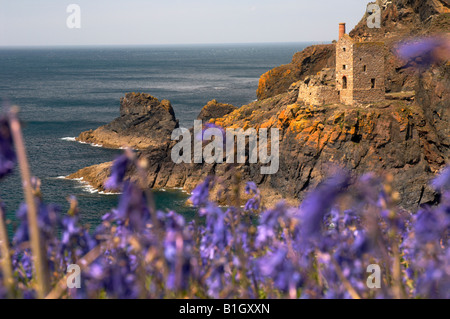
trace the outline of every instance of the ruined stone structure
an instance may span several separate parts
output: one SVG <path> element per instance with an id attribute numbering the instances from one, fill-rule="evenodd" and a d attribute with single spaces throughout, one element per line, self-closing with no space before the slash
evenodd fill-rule
<path id="1" fill-rule="evenodd" d="M 308 77 L 300 83 L 299 88 L 299 96 L 306 104 L 311 105 L 326 105 L 340 103 L 339 93 L 337 89 L 336 90 L 335 70 L 327 68 L 320 71 L 317 75 L 312 77 Z"/>
<path id="2" fill-rule="evenodd" d="M 381 101 L 385 99 L 384 52 L 384 43 L 380 42 L 356 42 L 350 36 L 345 33 L 345 23 L 339 24 L 339 39 L 336 45 L 336 59 L 335 80 L 333 84 L 329 80 L 329 70 L 325 69 L 314 77 L 305 79 L 299 86 L 299 98 L 308 104 L 315 105 L 323 105 L 339 103 L 348 105 L 361 104 L 366 104 Z M 328 81 L 324 81 L 324 73 L 328 74 Z"/>

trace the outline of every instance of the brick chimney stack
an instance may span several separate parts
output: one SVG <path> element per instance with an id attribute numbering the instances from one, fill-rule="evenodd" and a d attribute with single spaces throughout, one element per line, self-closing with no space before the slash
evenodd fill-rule
<path id="1" fill-rule="evenodd" d="M 340 23 L 339 26 L 339 41 L 346 32 L 346 24 L 344 23 Z"/>

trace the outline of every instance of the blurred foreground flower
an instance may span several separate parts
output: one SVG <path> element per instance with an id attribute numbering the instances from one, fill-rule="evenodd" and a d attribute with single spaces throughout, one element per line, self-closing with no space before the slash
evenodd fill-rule
<path id="1" fill-rule="evenodd" d="M 445 191 L 450 191 L 450 167 L 447 167 L 442 171 L 440 175 L 433 180 L 432 185 L 436 190 L 444 192 Z"/>
<path id="2" fill-rule="evenodd" d="M 16 164 L 16 156 L 13 143 L 9 120 L 5 115 L 0 118 L 0 178 L 1 178 L 10 173 Z"/>
<path id="3" fill-rule="evenodd" d="M 426 68 L 434 64 L 438 64 L 450 60 L 450 38 L 443 36 L 434 36 L 436 37 L 418 38 L 413 40 L 409 40 L 399 45 L 397 51 L 398 56 L 407 63 L 411 63 L 414 62 L 418 68 Z"/>
<path id="4" fill-rule="evenodd" d="M 125 154 L 120 156 L 113 162 L 113 164 L 111 170 L 111 175 L 106 181 L 104 185 L 105 189 L 110 190 L 115 190 L 119 189 L 122 185 L 126 172 L 129 163 L 129 159 L 127 155 Z"/>
<path id="5" fill-rule="evenodd" d="M 69 198 L 71 206 L 67 215 L 62 215 L 57 206 L 45 204 L 39 196 L 22 205 L 17 213 L 19 221 L 11 247 L 3 250 L 11 253 L 11 265 L 14 274 L 11 279 L 13 289 L 5 289 L 9 281 L 0 281 L 0 297 L 37 298 L 42 296 L 35 283 L 36 262 L 30 249 L 32 238 L 29 226 L 30 202 L 36 206 L 36 219 L 44 255 L 43 261 L 49 270 L 51 291 L 46 298 L 293 298 L 450 298 L 450 216 L 449 167 L 433 181 L 434 187 L 442 192 L 439 205 L 421 208 L 417 214 L 410 214 L 395 206 L 395 192 L 386 187 L 392 180 L 368 174 L 356 179 L 353 185 L 349 173 L 339 172 L 326 180 L 308 194 L 299 207 L 291 207 L 284 202 L 279 202 L 271 209 L 263 209 L 260 191 L 255 183 L 246 183 L 245 192 L 252 196 L 245 206 L 221 207 L 208 196 L 216 180 L 210 176 L 192 191 L 191 201 L 198 209 L 199 218 L 191 222 L 175 212 L 160 212 L 152 208 L 151 192 L 131 180 L 123 181 L 129 164 L 136 166 L 136 157 L 125 155 L 114 162 L 108 185 L 124 188 L 117 207 L 103 217 L 101 225 L 90 231 L 80 223 L 76 198 Z M 78 264 L 82 272 L 81 289 L 67 289 L 67 265 Z M 371 289 L 367 286 L 368 266 L 376 264 L 382 269 L 382 289 Z M 229 203 L 240 203 L 231 197 Z"/>

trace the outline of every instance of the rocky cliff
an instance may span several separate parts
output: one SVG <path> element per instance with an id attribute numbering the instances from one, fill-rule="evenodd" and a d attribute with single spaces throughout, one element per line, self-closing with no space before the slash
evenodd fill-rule
<path id="1" fill-rule="evenodd" d="M 448 162 L 450 146 L 450 63 L 436 65 L 419 74 L 412 66 L 406 65 L 395 57 L 395 44 L 406 37 L 418 34 L 449 31 L 448 18 L 448 5 L 446 1 L 430 0 L 426 1 L 396 0 L 390 2 L 380 1 L 383 6 L 383 30 L 366 29 L 362 21 L 352 32 L 351 36 L 377 40 L 382 36 L 389 49 L 386 55 L 386 86 L 388 92 L 415 91 L 415 97 L 406 93 L 407 99 L 388 100 L 370 105 L 364 108 L 336 104 L 323 107 L 307 106 L 298 100 L 298 81 L 315 74 L 323 68 L 334 66 L 334 45 L 312 46 L 295 55 L 291 64 L 276 68 L 262 76 L 258 88 L 258 101 L 236 109 L 226 107 L 214 101 L 205 106 L 199 117 L 224 127 L 255 128 L 280 128 L 280 169 L 276 175 L 260 175 L 260 164 L 174 164 L 170 156 L 171 149 L 176 142 L 167 142 L 172 128 L 176 127 L 176 122 L 168 102 L 145 102 L 144 105 L 155 105 L 131 115 L 124 112 L 113 126 L 109 125 L 87 134 L 98 143 L 103 144 L 98 130 L 112 131 L 121 136 L 128 136 L 129 146 L 147 137 L 150 133 L 141 134 L 139 127 L 160 127 L 159 142 L 147 142 L 147 146 L 139 155 L 148 161 L 147 178 L 148 188 L 181 187 L 190 191 L 208 175 L 217 175 L 224 185 L 228 185 L 239 172 L 243 181 L 252 180 L 258 184 L 268 205 L 281 198 L 294 202 L 302 199 L 306 191 L 315 186 L 336 167 L 345 167 L 356 175 L 371 172 L 382 174 L 391 173 L 394 177 L 394 186 L 400 193 L 400 205 L 411 210 L 421 204 L 435 201 L 435 193 L 428 186 L 429 181 L 439 169 Z M 82 177 L 95 187 L 102 188 L 103 179 L 108 175 L 110 164 L 106 163 L 81 170 L 69 177 Z M 126 121 L 128 115 L 134 120 L 152 108 L 156 108 L 168 119 L 163 130 L 160 124 Z M 132 99 L 132 109 L 140 109 L 140 103 Z M 226 204 L 226 196 L 220 199 Z"/>
<path id="2" fill-rule="evenodd" d="M 421 203 L 433 201 L 434 193 L 427 185 L 429 180 L 445 161 L 443 154 L 438 147 L 438 137 L 432 132 L 420 107 L 415 102 L 397 101 L 388 101 L 377 104 L 365 109 L 339 106 L 314 107 L 297 104 L 297 92 L 293 91 L 244 106 L 222 118 L 215 119 L 211 121 L 225 127 L 276 127 L 281 130 L 280 155 L 280 171 L 274 175 L 260 175 L 260 164 L 242 164 L 235 166 L 224 164 L 174 164 L 170 156 L 170 150 L 173 145 L 148 148 L 140 154 L 148 160 L 147 180 L 149 188 L 180 187 L 190 191 L 209 174 L 219 176 L 224 184 L 231 183 L 236 171 L 240 172 L 243 180 L 253 180 L 259 185 L 269 204 L 279 199 L 284 198 L 292 202 L 303 197 L 304 191 L 314 186 L 336 167 L 346 167 L 356 174 L 362 174 L 366 172 L 391 173 L 395 176 L 394 186 L 402 195 L 402 205 L 411 209 Z M 83 169 L 69 178 L 82 178 L 97 188 L 102 189 L 102 182 L 108 174 L 110 164 L 104 164 Z"/>
<path id="3" fill-rule="evenodd" d="M 148 94 L 140 93 L 127 93 L 120 101 L 120 116 L 110 123 L 93 130 L 81 133 L 77 139 L 77 141 L 102 145 L 103 147 L 112 148 L 131 147 L 137 149 L 145 149 L 149 147 L 155 147 L 163 144 L 167 144 L 170 140 L 170 135 L 174 129 L 178 127 L 178 122 L 175 117 L 174 111 L 169 100 L 164 100 L 160 101 L 156 98 Z"/>
<path id="4" fill-rule="evenodd" d="M 335 46 L 331 44 L 329 45 L 317 45 L 311 46 L 295 54 L 294 55 L 291 63 L 277 67 L 267 72 L 260 77 L 259 84 L 257 91 L 257 97 L 259 101 L 286 92 L 292 83 L 303 79 L 308 76 L 314 75 L 324 68 L 335 68 Z"/>
<path id="5" fill-rule="evenodd" d="M 207 121 L 214 118 L 219 118 L 224 116 L 232 112 L 238 108 L 230 104 L 219 103 L 218 101 L 214 99 L 206 104 L 202 109 L 200 113 L 197 118 L 198 120 Z"/>

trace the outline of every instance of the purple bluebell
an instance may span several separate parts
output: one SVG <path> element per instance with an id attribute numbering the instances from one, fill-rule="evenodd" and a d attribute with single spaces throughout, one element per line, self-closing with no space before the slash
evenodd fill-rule
<path id="1" fill-rule="evenodd" d="M 185 221 L 182 216 L 173 212 L 169 212 L 166 217 L 165 223 L 166 233 L 164 244 L 164 254 L 169 273 L 168 278 L 166 283 L 169 289 L 174 290 L 187 290 L 191 273 L 191 264 L 190 259 L 192 252 L 192 238 L 190 238 L 190 234 L 185 228 Z"/>
<path id="2" fill-rule="evenodd" d="M 205 278 L 205 282 L 207 287 L 208 295 L 216 299 L 221 298 L 221 291 L 222 293 L 226 284 L 224 259 L 218 259 L 212 263 L 210 274 Z"/>
<path id="3" fill-rule="evenodd" d="M 111 170 L 111 175 L 106 181 L 104 185 L 106 190 L 116 190 L 120 188 L 122 186 L 129 162 L 129 157 L 125 154 L 120 156 L 113 162 L 113 164 Z"/>
<path id="4" fill-rule="evenodd" d="M 398 56 L 402 59 L 408 62 L 415 62 L 418 67 L 428 67 L 435 63 L 439 63 L 446 60 L 449 56 L 449 52 L 450 48 L 449 41 L 446 37 L 430 37 L 426 38 L 420 38 L 400 44 L 397 50 Z"/>
<path id="5" fill-rule="evenodd" d="M 427 207 L 420 210 L 419 211 L 414 218 L 415 218 L 414 229 L 416 238 L 419 243 L 425 244 L 429 242 L 439 242 L 443 235 L 443 233 L 446 229 L 446 225 L 445 216 L 442 215 L 438 209 L 434 209 Z"/>
<path id="6" fill-rule="evenodd" d="M 245 190 L 246 194 L 252 195 L 253 194 L 258 194 L 259 192 L 258 188 L 254 182 L 247 182 L 246 185 Z"/>
<path id="7" fill-rule="evenodd" d="M 10 127 L 9 122 L 7 117 L 3 116 L 0 119 L 0 178 L 1 178 L 8 174 L 12 171 L 16 164 L 16 155 L 14 149 L 13 141 Z"/>
<path id="8" fill-rule="evenodd" d="M 382 290 L 367 290 L 367 265 L 375 263 L 385 267 L 393 264 L 393 235 L 399 241 L 402 259 L 401 278 L 408 296 L 419 298 L 450 298 L 450 272 L 448 262 L 450 258 L 450 192 L 444 190 L 439 204 L 433 207 L 423 207 L 413 216 L 399 208 L 386 209 L 382 204 L 391 202 L 390 194 L 372 186 L 372 178 L 366 179 L 365 189 L 359 188 L 352 200 L 338 201 L 340 195 L 347 199 L 356 193 L 346 190 L 350 178 L 344 174 L 326 181 L 310 193 L 299 208 L 290 207 L 282 201 L 271 210 L 262 210 L 256 232 L 241 208 L 222 208 L 208 198 L 212 180 L 207 180 L 195 189 L 192 196 L 202 218 L 196 223 L 187 223 L 184 217 L 174 212 L 157 211 L 155 216 L 150 215 L 145 192 L 133 183 L 125 181 L 118 208 L 105 215 L 101 224 L 91 236 L 81 224 L 77 213 L 61 217 L 59 211 L 52 205 L 45 205 L 37 199 L 39 226 L 47 247 L 49 267 L 52 274 L 63 272 L 68 264 L 83 256 L 95 247 L 101 247 L 102 253 L 83 273 L 83 287 L 70 294 L 69 298 L 123 298 L 185 296 L 191 298 L 216 298 L 261 297 L 268 298 L 294 296 L 300 292 L 302 298 L 351 298 L 355 296 L 342 281 L 343 275 L 353 290 L 363 298 L 391 298 L 395 296 L 388 283 Z M 33 271 L 29 249 L 24 242 L 29 241 L 27 219 L 27 207 L 24 203 L 16 213 L 20 222 L 13 241 L 13 266 L 18 282 L 18 293 L 35 298 L 31 282 Z M 255 183 L 250 183 L 245 187 L 249 194 L 260 195 Z M 374 191 L 373 197 L 364 193 Z"/>
<path id="9" fill-rule="evenodd" d="M 288 208 L 285 202 L 281 202 L 276 205 L 276 207 L 266 211 L 261 214 L 259 225 L 257 229 L 256 244 L 259 248 L 269 243 L 278 238 L 281 228 L 281 222 L 288 223 Z"/>
<path id="10" fill-rule="evenodd" d="M 288 251 L 287 247 L 281 245 L 274 248 L 274 251 L 270 252 L 265 256 L 258 260 L 259 269 L 262 276 L 270 277 L 273 281 L 275 286 L 283 292 L 287 292 L 293 289 L 296 290 L 299 286 L 301 282 L 301 275 L 299 271 L 288 257 Z"/>
<path id="11" fill-rule="evenodd" d="M 191 195 L 190 200 L 194 206 L 198 207 L 203 206 L 207 204 L 209 200 L 209 191 L 212 184 L 212 177 L 208 176 L 205 180 L 205 181 L 201 183 L 193 190 Z"/>
<path id="12" fill-rule="evenodd" d="M 255 195 L 246 202 L 244 209 L 247 211 L 254 211 L 259 210 L 261 202 L 260 194 L 259 190 L 254 182 L 247 182 L 246 185 L 245 190 L 246 194 L 253 195 Z"/>
<path id="13" fill-rule="evenodd" d="M 49 240 L 53 238 L 56 232 L 57 227 L 59 222 L 60 210 L 58 206 L 52 204 L 48 205 L 44 204 L 40 200 L 36 200 L 36 204 L 38 209 L 38 225 L 44 240 Z M 29 240 L 28 225 L 28 216 L 27 211 L 28 209 L 26 204 L 22 203 L 19 209 L 16 213 L 17 217 L 21 222 L 16 231 L 14 237 L 14 243 L 19 244 L 25 242 Z"/>
<path id="14" fill-rule="evenodd" d="M 358 231 L 355 237 L 355 238 L 354 242 L 352 246 L 352 250 L 358 258 L 361 258 L 363 254 L 370 252 L 373 244 L 371 240 L 365 231 Z"/>
<path id="15" fill-rule="evenodd" d="M 124 183 L 123 190 L 119 200 L 119 204 L 117 210 L 113 210 L 118 220 L 123 222 L 128 220 L 128 225 L 131 229 L 136 230 L 142 230 L 150 220 L 150 213 L 147 204 L 146 196 L 144 191 L 134 183 L 128 181 Z"/>
<path id="16" fill-rule="evenodd" d="M 432 185 L 436 190 L 444 192 L 445 191 L 450 190 L 450 166 L 448 167 L 447 167 L 432 181 Z"/>
<path id="17" fill-rule="evenodd" d="M 344 172 L 340 172 L 322 183 L 305 198 L 300 206 L 301 220 L 301 229 L 303 238 L 317 238 L 320 234 L 323 228 L 323 222 L 324 216 L 328 213 L 335 203 L 339 195 L 344 193 L 349 185 L 350 179 L 349 175 Z"/>
<path id="18" fill-rule="evenodd" d="M 31 279 L 33 275 L 33 266 L 31 252 L 29 249 L 24 249 L 26 250 L 16 252 L 14 255 L 13 261 L 13 265 L 19 276 L 23 279 Z"/>
<path id="19" fill-rule="evenodd" d="M 260 207 L 260 200 L 258 196 L 257 196 L 250 198 L 246 203 L 244 207 L 245 210 L 247 211 L 258 210 Z"/>
<path id="20" fill-rule="evenodd" d="M 415 295 L 418 297 L 436 299 L 446 299 L 450 298 L 450 274 L 448 270 L 444 265 L 449 262 L 443 260 L 437 261 L 432 259 L 427 265 L 423 272 L 419 276 L 416 282 L 417 287 L 416 288 Z"/>
<path id="21" fill-rule="evenodd" d="M 204 235 L 201 239 L 200 246 L 200 250 L 201 256 L 205 259 L 214 259 L 218 253 L 222 252 L 229 244 L 232 238 L 229 224 L 226 219 L 229 211 L 225 212 L 220 208 L 210 202 L 203 210 L 206 217 L 206 226 L 202 229 Z"/>

